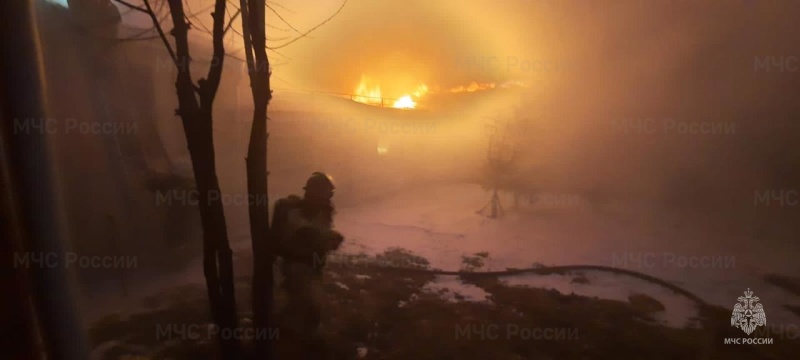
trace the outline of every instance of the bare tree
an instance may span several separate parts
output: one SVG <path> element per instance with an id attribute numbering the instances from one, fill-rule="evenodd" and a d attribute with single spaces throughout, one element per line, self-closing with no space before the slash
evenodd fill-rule
<path id="1" fill-rule="evenodd" d="M 233 280 L 232 256 L 227 235 L 227 229 L 216 171 L 213 137 L 213 106 L 221 78 L 225 54 L 223 40 L 225 25 L 226 0 L 215 0 L 213 14 L 213 50 L 211 63 L 206 77 L 194 82 L 191 76 L 191 59 L 188 38 L 189 26 L 182 0 L 168 0 L 173 27 L 170 33 L 174 38 L 174 49 L 167 38 L 149 0 L 143 0 L 144 8 L 136 6 L 122 0 L 116 0 L 124 5 L 149 15 L 177 70 L 176 89 L 179 103 L 176 114 L 181 118 L 193 169 L 198 195 L 198 204 L 203 232 L 203 265 L 213 322 L 220 328 L 219 334 L 232 332 L 237 326 L 236 304 Z M 238 341 L 232 337 L 219 337 L 222 358 L 240 358 L 241 350 Z"/>
<path id="2" fill-rule="evenodd" d="M 248 193 L 251 198 L 268 200 L 267 143 L 267 108 L 272 96 L 270 84 L 270 66 L 266 51 L 265 0 L 240 0 L 242 19 L 242 33 L 254 107 L 246 164 Z M 253 314 L 253 325 L 257 332 L 266 330 L 269 326 L 273 300 L 272 292 L 274 279 L 273 271 L 274 251 L 269 234 L 269 214 L 268 201 L 256 201 L 249 204 L 249 218 L 253 256 L 252 298 Z M 255 359 L 272 359 L 271 345 L 268 339 L 258 336 L 255 340 Z"/>
<path id="3" fill-rule="evenodd" d="M 346 4 L 345 0 L 335 13 L 307 31 L 303 32 L 295 28 L 264 0 L 240 0 L 240 11 L 242 19 L 242 30 L 241 35 L 244 41 L 244 49 L 254 106 L 252 123 L 246 162 L 248 194 L 253 199 L 268 199 L 267 143 L 268 139 L 267 122 L 267 109 L 273 94 L 270 85 L 271 68 L 266 49 L 276 50 L 289 45 L 302 38 L 326 23 L 340 12 Z M 252 299 L 253 309 L 253 323 L 257 333 L 269 327 L 273 301 L 275 242 L 270 233 L 268 201 L 262 202 L 249 203 L 249 216 L 253 257 Z M 269 9 L 287 26 L 296 32 L 297 36 L 273 47 L 267 47 L 265 9 Z M 270 340 L 259 336 L 255 341 L 255 357 L 259 359 L 268 359 L 272 357 Z"/>
<path id="4" fill-rule="evenodd" d="M 175 39 L 175 51 L 171 46 L 149 1 L 143 0 L 145 7 L 138 7 L 124 0 L 114 0 L 128 7 L 148 14 L 178 70 L 176 85 L 179 103 L 177 113 L 182 119 L 198 189 L 204 240 L 204 269 L 213 319 L 222 331 L 232 331 L 237 325 L 237 320 L 231 254 L 220 196 L 209 196 L 220 191 L 215 169 L 212 126 L 213 118 L 212 113 L 214 101 L 221 77 L 225 56 L 233 56 L 224 52 L 223 40 L 229 29 L 243 38 L 245 56 L 254 104 L 252 125 L 246 161 L 248 192 L 251 199 L 267 200 L 249 202 L 249 217 L 254 264 L 252 290 L 253 324 L 257 334 L 268 333 L 273 301 L 273 281 L 274 241 L 270 240 L 269 226 L 267 152 L 267 109 L 272 96 L 270 81 L 271 70 L 267 50 L 275 51 L 305 37 L 337 15 L 346 4 L 345 0 L 337 11 L 320 23 L 305 32 L 296 29 L 264 0 L 239 0 L 240 6 L 225 26 L 226 0 L 215 0 L 212 14 L 213 20 L 212 28 L 205 31 L 212 36 L 213 50 L 211 64 L 207 77 L 194 84 L 191 79 L 188 40 L 189 20 L 198 14 L 186 14 L 181 0 L 168 0 L 173 29 L 170 33 Z M 272 11 L 284 24 L 297 33 L 295 37 L 278 39 L 282 42 L 274 47 L 267 46 L 266 27 L 266 10 Z M 220 338 L 223 358 L 240 358 L 242 351 L 234 338 Z M 268 338 L 257 336 L 255 340 L 255 357 L 261 359 L 271 359 L 271 345 Z M 241 20 L 242 29 L 239 33 L 232 26 L 238 16 Z"/>
<path id="5" fill-rule="evenodd" d="M 485 164 L 485 174 L 486 176 L 484 186 L 492 191 L 492 197 L 488 203 L 476 212 L 482 214 L 489 208 L 489 217 L 495 219 L 501 216 L 504 212 L 498 193 L 500 190 L 507 190 L 512 187 L 517 175 L 514 166 L 519 157 L 520 149 L 515 128 L 518 122 L 510 120 L 502 121 L 496 120 L 486 126 L 489 132 L 489 138 L 487 150 L 487 160 Z"/>

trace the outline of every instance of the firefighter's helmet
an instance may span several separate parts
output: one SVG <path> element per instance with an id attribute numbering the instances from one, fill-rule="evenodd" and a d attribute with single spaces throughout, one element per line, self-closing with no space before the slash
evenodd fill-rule
<path id="1" fill-rule="evenodd" d="M 322 172 L 314 172 L 308 179 L 304 188 L 307 193 L 316 194 L 331 194 L 328 196 L 332 196 L 335 187 L 332 176 Z"/>

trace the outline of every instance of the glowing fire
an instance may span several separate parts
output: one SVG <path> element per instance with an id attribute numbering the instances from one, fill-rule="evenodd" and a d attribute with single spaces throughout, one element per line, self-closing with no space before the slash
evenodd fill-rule
<path id="1" fill-rule="evenodd" d="M 354 101 L 366 104 L 380 106 L 384 106 L 384 99 L 379 85 L 369 77 L 362 75 L 360 83 L 356 87 L 353 98 Z M 404 94 L 394 101 L 391 107 L 401 109 L 415 109 L 417 105 L 417 100 L 429 92 L 428 86 L 424 84 L 420 84 L 414 91 L 409 94 Z"/>
<path id="2" fill-rule="evenodd" d="M 473 92 L 482 90 L 495 89 L 495 83 L 478 83 L 473 81 L 473 82 L 466 86 L 460 86 L 450 89 L 450 92 L 454 93 L 467 92 Z"/>
<path id="3" fill-rule="evenodd" d="M 414 97 L 420 98 L 425 95 L 429 92 L 428 86 L 424 84 L 420 84 L 414 92 L 412 93 Z"/>
<path id="4" fill-rule="evenodd" d="M 415 103 L 411 96 L 407 95 L 406 95 L 394 102 L 393 107 L 395 108 L 408 109 L 412 109 L 416 107 L 416 101 Z"/>
<path id="5" fill-rule="evenodd" d="M 361 80 L 355 89 L 352 99 L 357 102 L 377 106 L 384 106 L 384 100 L 393 100 L 391 99 L 385 99 L 382 94 L 381 89 L 378 83 L 369 77 L 362 75 Z M 417 108 L 418 100 L 431 92 L 428 86 L 421 82 L 418 87 L 409 93 L 402 95 L 391 104 L 391 107 L 399 109 L 413 109 Z M 493 83 L 482 83 L 472 82 L 465 86 L 460 86 L 449 89 L 450 93 L 472 92 L 493 89 L 497 86 Z"/>
<path id="6" fill-rule="evenodd" d="M 355 90 L 353 100 L 362 103 L 372 105 L 382 106 L 383 100 L 380 88 L 377 84 L 369 78 L 363 75 L 362 76 L 361 81 Z"/>

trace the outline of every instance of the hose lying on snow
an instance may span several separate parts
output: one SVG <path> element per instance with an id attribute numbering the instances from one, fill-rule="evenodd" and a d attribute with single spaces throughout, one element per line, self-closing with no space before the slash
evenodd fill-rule
<path id="1" fill-rule="evenodd" d="M 365 262 L 358 265 L 385 271 L 389 271 L 408 274 L 453 275 L 467 278 L 472 277 L 487 277 L 510 276 L 524 274 L 530 274 L 545 275 L 563 273 L 573 271 L 600 271 L 629 276 L 660 285 L 688 298 L 697 304 L 700 311 L 711 309 L 712 306 L 693 293 L 679 286 L 653 276 L 630 270 L 605 266 L 593 265 L 580 265 L 546 266 L 532 268 L 512 269 L 497 271 L 474 272 L 468 271 L 451 271 L 435 269 L 389 266 L 380 265 L 376 263 Z M 719 327 L 713 324 L 708 324 L 712 339 L 716 339 Z M 327 262 L 333 267 L 347 267 L 348 262 Z M 764 352 L 756 348 L 748 348 L 751 353 L 764 356 Z M 774 358 L 772 355 L 765 358 Z"/>
<path id="2" fill-rule="evenodd" d="M 404 273 L 439 275 L 450 275 L 461 276 L 466 278 L 473 277 L 480 277 L 489 276 L 493 277 L 502 276 L 510 276 L 524 274 L 530 274 L 545 275 L 561 273 L 571 271 L 584 271 L 588 270 L 608 272 L 629 276 L 657 284 L 673 291 L 688 298 L 696 303 L 701 310 L 709 306 L 704 300 L 691 292 L 681 287 L 659 278 L 635 271 L 605 266 L 593 265 L 580 265 L 548 266 L 518 269 L 511 269 L 499 271 L 472 272 L 468 271 L 451 271 L 435 269 L 404 267 L 386 266 L 366 262 L 358 265 L 383 270 Z M 328 262 L 332 266 L 347 266 L 345 262 Z"/>

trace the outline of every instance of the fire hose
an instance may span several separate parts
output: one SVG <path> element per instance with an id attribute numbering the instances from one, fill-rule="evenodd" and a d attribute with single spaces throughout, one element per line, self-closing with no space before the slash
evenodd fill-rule
<path id="1" fill-rule="evenodd" d="M 594 265 L 574 265 L 546 266 L 526 268 L 476 272 L 470 271 L 457 271 L 414 267 L 387 266 L 372 262 L 366 262 L 358 265 L 378 270 L 394 272 L 402 274 L 419 274 L 453 276 L 458 276 L 466 279 L 480 277 L 497 277 L 527 274 L 541 275 L 562 274 L 567 272 L 584 271 L 597 271 L 606 272 L 633 277 L 642 280 L 659 285 L 687 298 L 696 304 L 701 313 L 705 310 L 710 310 L 712 306 L 701 298 L 688 290 L 662 279 L 636 271 L 606 266 Z M 713 343 L 720 328 L 713 324 L 708 324 L 708 328 L 711 332 L 710 338 Z M 332 267 L 347 267 L 348 263 L 343 261 L 327 262 Z M 752 348 L 751 351 L 760 355 L 767 355 L 756 348 Z"/>
<path id="2" fill-rule="evenodd" d="M 696 303 L 702 309 L 711 306 L 701 298 L 693 293 L 681 287 L 662 279 L 636 271 L 612 267 L 596 265 L 577 265 L 547 266 L 527 268 L 477 272 L 469 271 L 458 271 L 433 269 L 414 267 L 385 266 L 368 262 L 364 265 L 377 269 L 395 272 L 413 274 L 445 275 L 458 276 L 466 278 L 475 277 L 490 277 L 511 276 L 524 274 L 545 275 L 555 274 L 578 271 L 599 271 L 625 275 L 660 285 L 676 293 L 684 296 Z M 348 266 L 343 262 L 328 262 L 333 266 Z"/>

